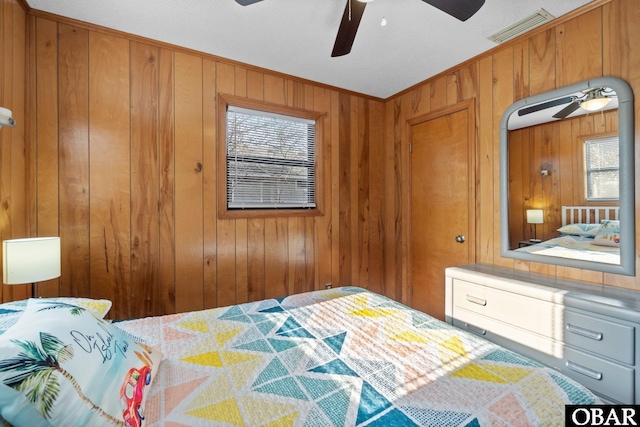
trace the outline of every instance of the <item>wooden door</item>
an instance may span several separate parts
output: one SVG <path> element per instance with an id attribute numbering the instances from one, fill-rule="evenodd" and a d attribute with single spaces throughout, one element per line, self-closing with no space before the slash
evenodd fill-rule
<path id="1" fill-rule="evenodd" d="M 427 115 L 422 121 L 411 123 L 411 176 L 410 189 L 411 219 L 410 242 L 411 258 L 411 306 L 444 321 L 445 296 L 445 268 L 472 263 L 475 258 L 475 171 L 473 130 L 475 126 L 472 102 L 439 113 Z"/>

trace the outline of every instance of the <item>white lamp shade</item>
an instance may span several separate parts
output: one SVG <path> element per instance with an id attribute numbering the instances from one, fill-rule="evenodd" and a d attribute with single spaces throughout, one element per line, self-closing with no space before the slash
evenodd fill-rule
<path id="1" fill-rule="evenodd" d="M 15 126 L 15 121 L 12 116 L 12 111 L 6 108 L 2 107 L 0 107 L 0 127 L 5 126 L 9 126 L 11 127 Z"/>
<path id="2" fill-rule="evenodd" d="M 542 224 L 543 222 L 543 210 L 541 209 L 529 209 L 526 211 L 527 219 L 527 223 L 532 224 Z"/>
<path id="3" fill-rule="evenodd" d="M 41 282 L 59 277 L 61 273 L 60 260 L 60 237 L 40 237 L 38 238 L 31 238 L 7 240 L 3 241 L 3 283 L 9 285 Z"/>

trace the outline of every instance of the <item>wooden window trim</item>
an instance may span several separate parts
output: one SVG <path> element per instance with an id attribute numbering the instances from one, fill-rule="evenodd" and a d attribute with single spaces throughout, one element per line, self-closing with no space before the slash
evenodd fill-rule
<path id="1" fill-rule="evenodd" d="M 323 184 L 324 180 L 322 164 L 324 140 L 323 129 L 324 114 L 307 110 L 228 95 L 218 94 L 218 121 L 217 125 L 218 145 L 217 167 L 218 193 L 217 201 L 218 207 L 218 217 L 222 219 L 255 218 L 282 217 L 310 217 L 323 215 L 324 197 Z M 311 209 L 227 209 L 227 202 L 226 123 L 227 119 L 226 114 L 228 105 L 250 109 L 308 119 L 315 121 L 315 160 L 314 164 L 315 172 L 315 199 L 316 207 Z"/>

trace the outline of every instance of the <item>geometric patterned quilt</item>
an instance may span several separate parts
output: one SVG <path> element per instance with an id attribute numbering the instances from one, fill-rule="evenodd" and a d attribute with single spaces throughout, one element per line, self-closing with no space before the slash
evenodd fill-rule
<path id="1" fill-rule="evenodd" d="M 519 425 L 550 426 L 563 425 L 565 405 L 601 403 L 591 392 L 567 377 L 538 363 L 380 295 L 356 287 L 344 287 L 214 309 L 120 322 L 116 325 L 161 351 L 165 356 L 147 399 L 144 426 L 299 426 L 314 427 L 337 426 L 506 426 Z"/>

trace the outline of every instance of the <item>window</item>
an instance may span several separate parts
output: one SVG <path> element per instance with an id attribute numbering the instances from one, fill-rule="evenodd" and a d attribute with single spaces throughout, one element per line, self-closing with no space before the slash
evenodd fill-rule
<path id="1" fill-rule="evenodd" d="M 619 200 L 619 144 L 618 137 L 585 140 L 586 188 L 588 201 L 596 201 Z"/>
<path id="2" fill-rule="evenodd" d="M 227 214 L 237 211 L 262 211 L 263 216 L 273 215 L 276 210 L 280 213 L 285 210 L 292 214 L 308 211 L 317 211 L 316 136 L 318 114 L 243 100 L 228 100 L 221 106 L 226 112 L 224 120 L 224 150 L 221 154 L 225 172 L 224 179 L 225 189 L 220 193 L 226 195 L 226 207 L 220 212 Z"/>

